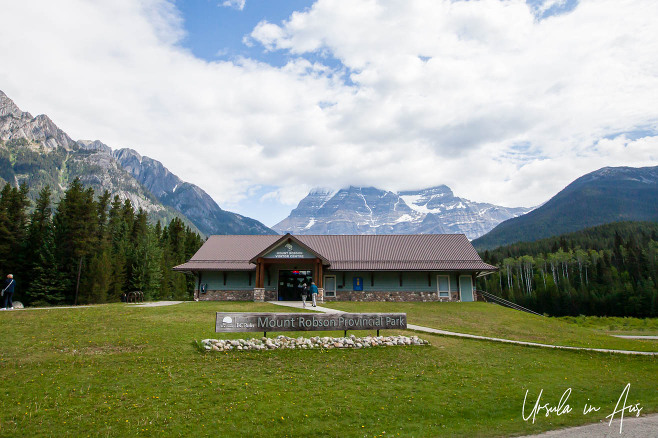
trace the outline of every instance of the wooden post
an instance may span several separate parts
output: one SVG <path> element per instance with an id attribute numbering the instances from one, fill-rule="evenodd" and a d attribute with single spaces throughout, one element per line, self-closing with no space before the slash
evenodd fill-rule
<path id="1" fill-rule="evenodd" d="M 257 263 L 256 274 L 257 278 L 255 287 L 258 288 L 264 288 L 265 278 L 265 264 L 263 258 L 258 258 Z"/>
<path id="2" fill-rule="evenodd" d="M 194 273 L 192 274 L 198 275 L 198 282 L 197 289 L 194 295 L 195 295 L 195 299 L 199 299 L 200 298 L 201 290 L 201 271 L 196 272 L 198 273 Z"/>
<path id="3" fill-rule="evenodd" d="M 319 280 L 318 287 L 320 288 L 324 288 L 323 281 L 323 266 L 321 260 L 318 259 Z"/>

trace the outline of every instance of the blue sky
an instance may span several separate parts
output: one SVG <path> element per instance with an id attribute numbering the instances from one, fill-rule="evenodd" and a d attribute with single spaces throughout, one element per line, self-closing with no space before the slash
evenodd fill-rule
<path id="1" fill-rule="evenodd" d="M 35 7 L 29 2 L 4 2 L 0 41 L 0 88 L 26 112 L 45 114 L 75 139 L 98 139 L 115 149 L 129 147 L 164 164 L 171 172 L 207 191 L 223 208 L 253 217 L 271 226 L 283 219 L 313 187 L 373 186 L 398 192 L 447 184 L 458 197 L 512 207 L 540 205 L 577 177 L 605 166 L 658 166 L 658 28 L 654 23 L 658 8 L 655 0 L 405 0 L 291 0 L 115 0 L 108 2 L 60 0 Z"/>
<path id="2" fill-rule="evenodd" d="M 314 0 L 246 0 L 242 3 L 238 0 L 232 4 L 228 1 L 218 0 L 176 0 L 175 4 L 184 21 L 185 37 L 180 43 L 198 57 L 210 61 L 221 59 L 230 60 L 242 57 L 257 59 L 272 65 L 282 66 L 290 59 L 290 55 L 282 51 L 269 52 L 257 45 L 247 46 L 242 39 L 251 33 L 258 23 L 264 20 L 273 23 L 279 23 L 289 18 L 292 13 L 305 11 L 313 5 Z M 534 10 L 536 16 L 539 20 L 572 11 L 578 5 L 578 0 L 526 0 L 527 5 Z M 242 9 L 238 8 L 242 4 Z"/>
<path id="3" fill-rule="evenodd" d="M 271 53 L 264 50 L 262 46 L 248 46 L 243 43 L 243 38 L 251 33 L 258 23 L 264 20 L 277 23 L 287 19 L 294 11 L 303 11 L 312 5 L 313 1 L 305 0 L 288 0 L 284 1 L 268 0 L 245 0 L 243 10 L 233 6 L 222 6 L 223 0 L 179 0 L 175 3 L 183 18 L 186 35 L 181 43 L 184 47 L 189 48 L 195 56 L 209 61 L 222 60 L 233 60 L 240 57 L 258 59 L 273 65 L 282 66 L 287 62 L 288 56 L 281 52 Z"/>

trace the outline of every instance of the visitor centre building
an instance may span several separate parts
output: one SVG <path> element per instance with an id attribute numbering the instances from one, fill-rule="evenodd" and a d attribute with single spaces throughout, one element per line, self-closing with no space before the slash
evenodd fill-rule
<path id="1" fill-rule="evenodd" d="M 250 301 L 301 300 L 302 285 L 314 282 L 319 289 L 320 301 L 474 301 L 478 299 L 475 289 L 475 278 L 494 272 L 497 268 L 483 262 L 464 234 L 374 235 L 287 235 L 212 235 L 187 263 L 174 267 L 175 271 L 192 272 L 196 277 L 195 300 L 231 300 Z"/>

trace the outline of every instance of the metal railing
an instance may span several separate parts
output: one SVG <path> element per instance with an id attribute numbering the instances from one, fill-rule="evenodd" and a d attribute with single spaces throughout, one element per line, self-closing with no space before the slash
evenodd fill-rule
<path id="1" fill-rule="evenodd" d="M 127 294 L 126 298 L 126 302 L 129 303 L 136 303 L 140 302 L 143 303 L 144 301 L 144 296 L 143 292 L 139 291 L 132 291 Z"/>
<path id="2" fill-rule="evenodd" d="M 492 302 L 499 305 L 517 310 L 522 311 L 536 315 L 543 316 L 543 315 L 526 308 L 497 296 L 482 290 L 478 290 L 475 292 L 482 295 L 486 302 Z"/>

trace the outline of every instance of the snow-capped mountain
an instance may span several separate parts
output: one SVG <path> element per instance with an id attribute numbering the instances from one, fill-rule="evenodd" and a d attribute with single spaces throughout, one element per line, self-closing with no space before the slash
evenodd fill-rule
<path id="1" fill-rule="evenodd" d="M 371 187 L 351 187 L 335 191 L 319 188 L 313 190 L 298 205 L 288 217 L 272 228 L 279 233 L 306 234 L 414 234 L 437 233 L 463 233 L 471 240 L 484 234 L 501 222 L 528 212 L 529 208 L 509 208 L 483 203 L 474 202 L 455 196 L 449 187 L 443 185 L 427 189 L 395 193 Z"/>

